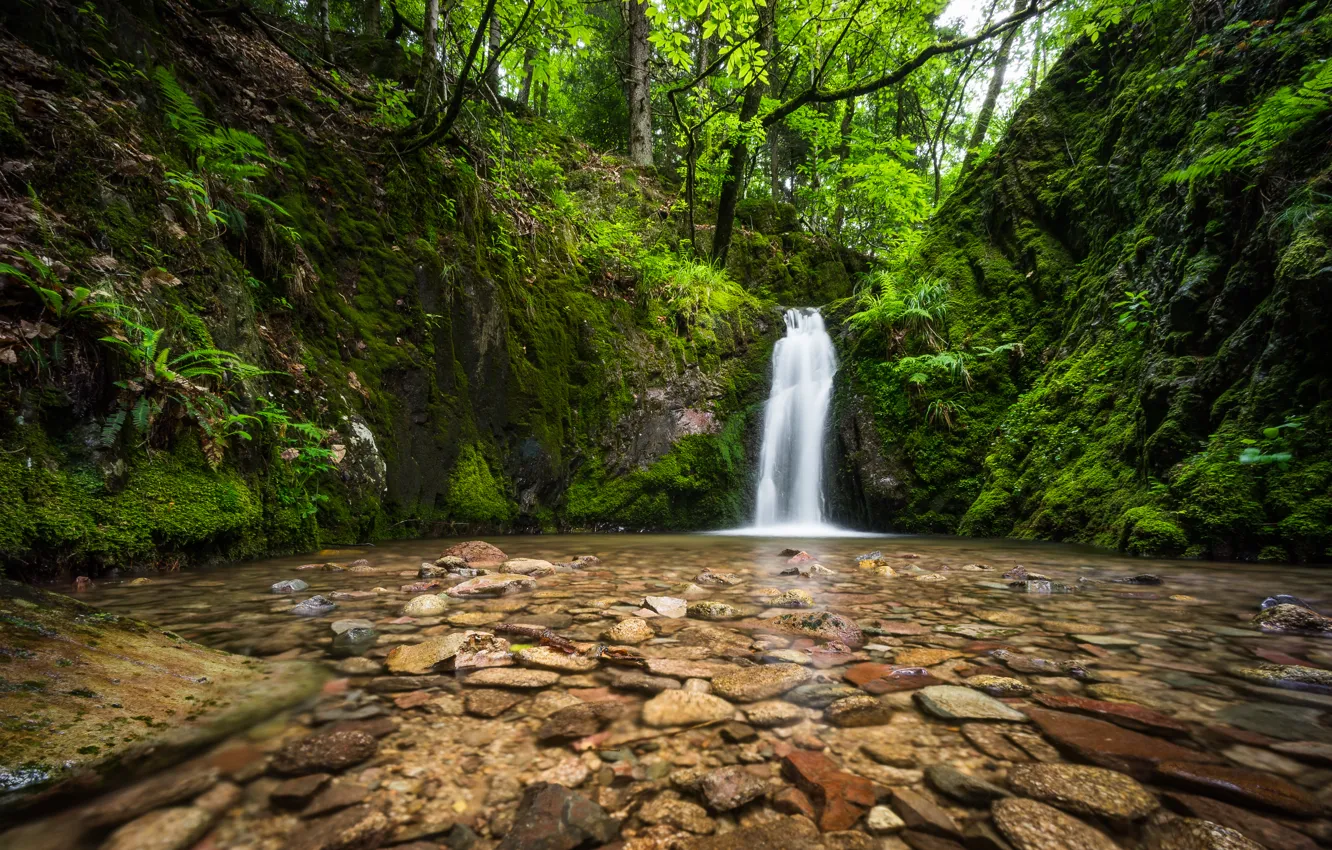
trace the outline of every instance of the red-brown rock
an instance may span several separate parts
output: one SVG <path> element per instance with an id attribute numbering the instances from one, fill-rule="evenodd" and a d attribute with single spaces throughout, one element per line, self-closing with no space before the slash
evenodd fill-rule
<path id="1" fill-rule="evenodd" d="M 1109 722 L 1070 713 L 1028 708 L 1027 714 L 1045 736 L 1061 749 L 1093 764 L 1123 772 L 1142 780 L 1150 779 L 1156 765 L 1165 762 L 1198 763 L 1216 763 L 1216 757 L 1171 743 L 1162 739 L 1132 731 Z"/>
<path id="2" fill-rule="evenodd" d="M 1307 792 L 1279 776 L 1252 770 L 1218 765 L 1174 762 L 1164 762 L 1157 765 L 1157 775 L 1161 779 L 1228 799 L 1240 804 L 1278 810 L 1302 817 L 1311 817 L 1320 813 L 1321 807 Z"/>
<path id="3" fill-rule="evenodd" d="M 902 667 L 879 663 L 867 662 L 849 667 L 843 675 L 847 681 L 872 694 L 878 695 L 895 692 L 913 690 L 942 683 L 922 667 Z"/>
<path id="4" fill-rule="evenodd" d="M 1172 808 L 1184 814 L 1218 824 L 1233 829 L 1267 848 L 1280 848 L 1284 850 L 1317 850 L 1318 845 L 1310 838 L 1286 826 L 1247 810 L 1205 797 L 1172 792 L 1165 794 L 1166 803 Z"/>
<path id="5" fill-rule="evenodd" d="M 819 752 L 797 749 L 783 758 L 783 774 L 811 798 L 819 811 L 818 824 L 824 832 L 850 829 L 876 800 L 873 784 L 865 778 L 842 771 L 834 761 Z"/>
<path id="6" fill-rule="evenodd" d="M 1048 708 L 1071 711 L 1096 717 L 1130 729 L 1172 736 L 1187 735 L 1191 731 L 1189 726 L 1160 712 L 1132 703 L 1097 700 L 1074 695 L 1040 693 L 1034 696 L 1035 700 Z"/>
<path id="7" fill-rule="evenodd" d="M 507 555 L 500 549 L 483 541 L 464 541 L 450 547 L 441 554 L 441 558 L 452 556 L 462 558 L 469 566 L 492 566 L 501 564 L 508 559 Z"/>

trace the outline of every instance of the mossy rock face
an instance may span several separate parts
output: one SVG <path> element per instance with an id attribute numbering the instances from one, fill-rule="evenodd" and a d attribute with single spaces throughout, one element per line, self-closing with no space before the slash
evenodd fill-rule
<path id="1" fill-rule="evenodd" d="M 103 612 L 69 598 L 0 578 L 0 717 L 0 810 L 15 809 L 68 793 L 84 794 L 104 782 L 122 782 L 163 767 L 187 753 L 296 704 L 317 691 L 326 675 L 319 666 L 301 662 L 271 663 L 208 649 L 146 623 Z"/>

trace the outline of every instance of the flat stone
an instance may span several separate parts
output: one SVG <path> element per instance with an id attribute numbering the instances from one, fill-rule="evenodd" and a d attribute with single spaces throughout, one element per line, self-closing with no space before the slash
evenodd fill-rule
<path id="1" fill-rule="evenodd" d="M 902 667 L 871 662 L 865 662 L 849 667 L 843 674 L 844 678 L 871 694 L 879 695 L 923 688 L 942 683 L 924 668 L 918 667 Z"/>
<path id="2" fill-rule="evenodd" d="M 935 631 L 939 632 L 967 637 L 977 640 L 995 640 L 1015 635 L 1021 633 L 1020 629 L 1010 627 L 975 623 L 967 623 L 965 624 L 954 624 L 935 627 Z"/>
<path id="3" fill-rule="evenodd" d="M 1160 712 L 1132 703 L 1099 700 L 1073 695 L 1061 695 L 1040 693 L 1033 698 L 1047 708 L 1066 710 L 1106 720 L 1130 729 L 1175 737 L 1189 734 L 1191 727 Z"/>
<path id="4" fill-rule="evenodd" d="M 472 715 L 487 718 L 495 717 L 505 713 L 523 701 L 525 697 L 520 693 L 512 691 L 493 689 L 476 689 L 467 691 L 464 696 L 465 711 Z"/>
<path id="5" fill-rule="evenodd" d="M 355 629 L 373 629 L 374 625 L 372 621 L 365 619 L 341 619 L 332 622 L 330 627 L 334 634 L 342 634 Z"/>
<path id="6" fill-rule="evenodd" d="M 806 681 L 810 674 L 805 668 L 797 664 L 781 663 L 737 668 L 713 677 L 712 682 L 713 692 L 720 697 L 737 702 L 755 702 L 779 696 Z"/>
<path id="7" fill-rule="evenodd" d="M 935 665 L 945 661 L 961 657 L 962 653 L 955 650 L 934 648 L 911 648 L 897 651 L 894 656 L 894 663 L 903 666 L 919 666 L 926 667 Z"/>
<path id="8" fill-rule="evenodd" d="M 865 643 L 863 634 L 855 622 L 840 615 L 828 612 L 801 614 L 783 614 L 771 619 L 768 623 L 771 627 L 784 632 L 798 634 L 822 640 L 839 641 L 852 649 L 860 649 Z"/>
<path id="9" fill-rule="evenodd" d="M 779 608 L 808 608 L 814 606 L 815 600 L 808 591 L 795 587 L 765 601 L 770 607 Z"/>
<path id="10" fill-rule="evenodd" d="M 804 817 L 783 817 L 756 825 L 739 827 L 724 834 L 693 838 L 674 845 L 682 850 L 827 850 L 814 824 Z"/>
<path id="11" fill-rule="evenodd" d="M 684 679 L 694 678 L 710 680 L 715 677 L 737 669 L 735 665 L 709 661 L 697 661 L 673 658 L 647 658 L 647 670 L 655 675 Z"/>
<path id="12" fill-rule="evenodd" d="M 323 772 L 335 772 L 359 763 L 371 757 L 377 752 L 378 744 L 374 737 L 362 731 L 333 730 L 317 732 L 286 744 L 274 754 L 271 764 L 272 769 L 279 774 L 296 775 Z"/>
<path id="13" fill-rule="evenodd" d="M 874 786 L 869 780 L 841 770 L 835 762 L 821 753 L 808 750 L 795 750 L 785 756 L 782 763 L 783 775 L 808 795 L 818 810 L 818 825 L 824 832 L 850 829 L 876 801 Z"/>
<path id="14" fill-rule="evenodd" d="M 691 618 L 710 621 L 717 621 L 737 619 L 743 615 L 733 606 L 723 602 L 711 600 L 705 600 L 688 604 L 687 615 Z"/>
<path id="15" fill-rule="evenodd" d="M 888 806 L 880 805 L 871 808 L 866 816 L 865 823 L 867 830 L 876 835 L 888 835 L 902 830 L 905 825 L 901 818 Z"/>
<path id="16" fill-rule="evenodd" d="M 468 686 L 525 689 L 535 689 L 549 687 L 559 681 L 559 674 L 553 671 L 512 667 L 494 667 L 476 670 L 468 674 L 463 682 Z"/>
<path id="17" fill-rule="evenodd" d="M 440 560 L 452 557 L 460 558 L 465 563 L 475 566 L 497 566 L 507 560 L 505 553 L 497 547 L 483 541 L 475 540 L 452 545 L 441 554 Z"/>
<path id="18" fill-rule="evenodd" d="M 1290 604 L 1278 604 L 1261 611 L 1253 620 L 1263 631 L 1274 632 L 1301 633 L 1320 635 L 1332 634 L 1332 619 L 1300 605 Z"/>
<path id="19" fill-rule="evenodd" d="M 983 674 L 970 677 L 966 679 L 966 685 L 994 697 L 1021 697 L 1030 695 L 1032 691 L 1031 687 L 1016 678 Z"/>
<path id="20" fill-rule="evenodd" d="M 952 817 L 927 796 L 907 788 L 893 788 L 892 793 L 891 806 L 903 821 L 908 829 L 946 837 L 960 837 L 961 829 Z"/>
<path id="21" fill-rule="evenodd" d="M 571 850 L 584 846 L 599 846 L 613 840 L 618 832 L 618 825 L 597 803 L 558 784 L 535 783 L 525 788 L 512 825 L 498 846 L 498 850 Z"/>
<path id="22" fill-rule="evenodd" d="M 914 696 L 919 705 L 930 714 L 945 720 L 988 720 L 1018 722 L 1025 722 L 1028 718 L 1023 713 L 976 690 L 967 687 L 951 685 L 937 685 L 915 692 Z"/>
<path id="23" fill-rule="evenodd" d="M 645 596 L 642 602 L 642 606 L 655 612 L 661 616 L 673 619 L 686 617 L 688 603 L 684 599 L 666 596 Z"/>
<path id="24" fill-rule="evenodd" d="M 290 593 L 306 591 L 309 587 L 309 584 L 303 580 L 296 579 L 285 580 L 274 583 L 270 588 L 271 592 L 278 593 Z"/>
<path id="25" fill-rule="evenodd" d="M 370 790 L 367 786 L 352 782 L 336 782 L 318 793 L 301 812 L 301 817 L 308 818 L 320 816 L 361 803 L 369 796 Z"/>
<path id="26" fill-rule="evenodd" d="M 538 729 L 536 735 L 537 740 L 542 742 L 554 740 L 571 740 L 591 736 L 615 719 L 623 715 L 626 710 L 624 705 L 614 702 L 588 702 L 569 706 L 554 711 Z"/>
<path id="27" fill-rule="evenodd" d="M 678 680 L 664 676 L 652 676 L 637 670 L 625 670 L 611 666 L 608 670 L 611 677 L 611 684 L 614 688 L 654 694 L 667 690 L 679 689 L 682 685 Z"/>
<path id="28" fill-rule="evenodd" d="M 744 579 L 736 574 L 715 572 L 711 571 L 704 571 L 696 576 L 693 581 L 696 585 L 707 587 L 708 586 L 732 586 L 740 584 Z"/>
<path id="29" fill-rule="evenodd" d="M 500 567 L 500 573 L 520 575 L 536 578 L 553 575 L 557 572 L 555 565 L 548 561 L 540 559 L 523 558 L 507 559 Z"/>
<path id="30" fill-rule="evenodd" d="M 1140 780 L 1150 779 L 1155 766 L 1162 762 L 1214 763 L 1218 759 L 1208 754 L 1188 749 L 1161 739 L 1129 730 L 1108 722 L 1065 712 L 1058 712 L 1041 709 L 1029 709 L 1028 714 L 1043 734 L 1059 748 L 1093 764 L 1126 773 Z"/>
<path id="31" fill-rule="evenodd" d="M 602 634 L 604 639 L 614 644 L 631 645 L 637 645 L 656 638 L 656 633 L 648 622 L 641 618 L 633 617 L 621 621 Z"/>
<path id="32" fill-rule="evenodd" d="M 1179 812 L 1235 830 L 1264 847 L 1283 850 L 1317 850 L 1318 845 L 1306 835 L 1251 811 L 1206 797 L 1173 792 L 1164 794 L 1167 805 Z"/>
<path id="33" fill-rule="evenodd" d="M 743 707 L 747 722 L 753 726 L 764 728 L 772 728 L 791 725 L 802 721 L 805 717 L 805 713 L 800 707 L 784 701 L 775 700 L 755 703 Z"/>
<path id="34" fill-rule="evenodd" d="M 683 726 L 728 720 L 734 716 L 735 710 L 731 704 L 717 696 L 680 689 L 664 691 L 646 702 L 643 707 L 642 718 L 646 725 L 656 727 Z"/>
<path id="35" fill-rule="evenodd" d="M 699 788 L 711 810 L 720 812 L 731 811 L 764 795 L 768 784 L 741 766 L 731 766 L 708 772 L 698 781 Z"/>
<path id="36" fill-rule="evenodd" d="M 433 671 L 437 668 L 445 670 L 472 665 L 479 659 L 508 662 L 509 646 L 507 641 L 485 632 L 462 632 L 445 635 L 437 635 L 415 644 L 400 644 L 392 649 L 385 660 L 388 670 L 394 674 L 423 675 Z"/>
<path id="37" fill-rule="evenodd" d="M 518 575 L 497 574 L 474 577 L 450 588 L 444 592 L 452 598 L 476 598 L 499 597 L 536 590 L 536 581 L 529 577 Z"/>
<path id="38" fill-rule="evenodd" d="M 1160 807 L 1157 798 L 1139 783 L 1127 775 L 1103 768 L 1063 764 L 1022 764 L 1010 769 L 1007 780 L 1010 788 L 1020 796 L 1035 799 L 1076 814 L 1097 816 L 1112 821 L 1126 823 L 1144 818 Z"/>
<path id="39" fill-rule="evenodd" d="M 319 617 L 328 615 L 338 607 L 336 603 L 317 594 L 301 602 L 289 609 L 289 613 L 305 617 Z"/>
<path id="40" fill-rule="evenodd" d="M 220 777 L 218 768 L 203 768 L 183 766 L 102 796 L 80 811 L 80 821 L 88 827 L 101 828 L 131 820 L 151 811 L 196 797 L 215 785 Z"/>
<path id="41" fill-rule="evenodd" d="M 298 829 L 284 846 L 283 850 L 371 850 L 378 847 L 391 834 L 392 824 L 383 813 L 367 805 L 361 805 L 346 809 L 327 817 L 308 822 Z"/>
<path id="42" fill-rule="evenodd" d="M 402 610 L 403 616 L 416 617 L 427 617 L 439 615 L 445 611 L 447 607 L 445 600 L 436 595 L 430 593 L 414 597 L 405 604 Z"/>
<path id="43" fill-rule="evenodd" d="M 1212 822 L 1191 818 L 1164 818 L 1150 823 L 1145 833 L 1147 850 L 1265 850 L 1262 845 L 1251 840 L 1235 830 Z M 1286 845 L 1271 845 L 1268 850 L 1288 850 Z"/>
<path id="44" fill-rule="evenodd" d="M 1052 807 L 1034 800 L 1010 798 L 996 801 L 991 808 L 995 824 L 1016 850 L 1119 850 L 1118 845 L 1100 831 Z"/>
<path id="45" fill-rule="evenodd" d="M 648 824 L 663 824 L 695 834 L 709 834 L 715 830 L 715 822 L 709 818 L 705 809 L 696 804 L 678 797 L 672 791 L 657 796 L 638 810 L 637 815 L 639 819 Z"/>
<path id="46" fill-rule="evenodd" d="M 449 624 L 457 627 L 468 628 L 489 626 L 506 620 L 506 614 L 496 612 L 464 611 L 451 613 L 447 618 Z"/>
<path id="47" fill-rule="evenodd" d="M 213 814 L 195 806 L 182 806 L 155 810 L 121 826 L 100 845 L 101 850 L 186 850 L 194 845 L 208 830 L 213 820 Z"/>
<path id="48" fill-rule="evenodd" d="M 882 725 L 890 723 L 894 713 L 892 708 L 877 698 L 866 694 L 847 697 L 836 701 L 827 706 L 824 711 L 825 718 L 830 725 L 846 728 L 851 728 Z"/>
<path id="49" fill-rule="evenodd" d="M 1269 664 L 1256 667 L 1239 667 L 1231 671 L 1234 675 L 1265 686 L 1308 691 L 1324 694 L 1332 694 L 1332 671 L 1302 665 Z"/>
<path id="50" fill-rule="evenodd" d="M 315 794 L 327 784 L 331 777 L 325 773 L 317 773 L 287 780 L 281 783 L 273 789 L 269 796 L 271 803 L 281 808 L 296 809 L 302 808 L 312 799 Z"/>
<path id="51" fill-rule="evenodd" d="M 924 778 L 929 785 L 941 794 L 970 806 L 983 807 L 995 800 L 1010 796 L 1008 791 L 979 777 L 965 773 L 949 764 L 938 763 L 930 765 L 924 769 Z"/>
<path id="52" fill-rule="evenodd" d="M 785 695 L 786 700 L 801 706 L 824 709 L 835 701 L 863 693 L 859 689 L 845 685 L 830 683 L 811 683 L 796 687 Z"/>
<path id="53" fill-rule="evenodd" d="M 1282 811 L 1300 817 L 1311 817 L 1320 813 L 1321 805 L 1305 791 L 1282 778 L 1268 773 L 1218 765 L 1166 761 L 1156 765 L 1157 778 L 1170 783 L 1195 789 L 1241 804 Z"/>
<path id="54" fill-rule="evenodd" d="M 1258 702 L 1248 702 L 1230 705 L 1215 713 L 1216 720 L 1249 731 L 1288 741 L 1312 740 L 1332 744 L 1332 730 L 1322 725 L 1321 720 L 1324 713 L 1316 708 L 1281 705 Z"/>
<path id="55" fill-rule="evenodd" d="M 569 788 L 575 788 L 583 784 L 590 776 L 591 772 L 588 766 L 582 759 L 575 756 L 571 756 L 562 760 L 554 766 L 544 771 L 536 779 L 540 782 L 560 785 Z"/>
<path id="56" fill-rule="evenodd" d="M 519 651 L 515 656 L 520 665 L 542 669 L 568 673 L 583 673 L 598 669 L 599 663 L 596 659 L 573 653 L 568 653 L 546 646 L 532 646 Z"/>

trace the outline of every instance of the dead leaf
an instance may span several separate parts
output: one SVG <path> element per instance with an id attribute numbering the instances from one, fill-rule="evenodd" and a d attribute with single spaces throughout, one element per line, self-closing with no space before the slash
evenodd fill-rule
<path id="1" fill-rule="evenodd" d="M 179 286 L 182 282 L 173 275 L 160 267 L 156 267 L 145 272 L 142 278 L 142 283 L 146 286 L 159 285 L 172 287 Z"/>
<path id="2" fill-rule="evenodd" d="M 345 445 L 339 444 L 335 444 L 330 447 L 334 464 L 340 464 L 345 457 L 347 452 Z"/>
<path id="3" fill-rule="evenodd" d="M 0 350 L 0 364 L 9 365 L 11 366 L 17 364 L 17 353 L 12 349 Z"/>

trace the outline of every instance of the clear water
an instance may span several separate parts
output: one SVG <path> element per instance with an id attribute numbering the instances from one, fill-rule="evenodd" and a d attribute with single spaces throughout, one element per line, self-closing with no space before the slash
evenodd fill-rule
<path id="1" fill-rule="evenodd" d="M 666 732 L 641 725 L 643 693 L 615 688 L 610 667 L 568 675 L 543 690 L 517 692 L 514 706 L 492 719 L 465 710 L 469 687 L 448 676 L 427 686 L 421 703 L 399 707 L 391 676 L 376 667 L 393 646 L 437 634 L 542 616 L 571 641 L 597 642 L 608 628 L 637 611 L 644 595 L 673 595 L 705 569 L 735 573 L 741 584 L 708 588 L 706 598 L 733 604 L 745 618 L 727 622 L 651 619 L 657 638 L 636 648 L 643 656 L 744 666 L 777 649 L 811 649 L 815 642 L 769 629 L 763 588 L 808 590 L 818 611 L 834 611 L 876 630 L 859 654 L 809 667 L 814 679 L 840 683 L 848 663 L 926 664 L 942 682 L 961 683 L 978 668 L 1020 679 L 1038 692 L 1113 699 L 1161 712 L 1195 730 L 1182 743 L 1212 752 L 1225 763 L 1270 772 L 1324 797 L 1332 770 L 1274 746 L 1295 741 L 1332 742 L 1332 696 L 1257 688 L 1230 671 L 1274 659 L 1332 668 L 1332 641 L 1312 636 L 1263 634 L 1249 623 L 1265 595 L 1289 592 L 1327 610 L 1332 602 L 1325 570 L 1274 566 L 1146 561 L 1065 545 L 907 536 L 863 538 L 622 535 L 492 537 L 509 556 L 563 560 L 586 553 L 601 558 L 594 568 L 540 578 L 536 591 L 498 599 L 450 601 L 442 617 L 402 618 L 420 562 L 433 559 L 452 541 L 424 539 L 154 576 L 147 586 L 105 579 L 79 597 L 94 605 L 149 620 L 205 645 L 256 656 L 313 659 L 327 664 L 337 678 L 318 704 L 275 720 L 227 745 L 255 755 L 233 778 L 244 796 L 216 819 L 208 848 L 282 848 L 309 823 L 267 801 L 278 779 L 263 775 L 262 760 L 284 742 L 340 718 L 374 715 L 395 719 L 399 730 L 381 739 L 378 756 L 338 778 L 368 788 L 366 802 L 385 811 L 404 841 L 441 818 L 470 825 L 488 848 L 514 815 L 522 786 L 554 771 L 585 773 L 576 788 L 625 820 L 625 837 L 656 835 L 666 828 L 641 822 L 635 813 L 645 800 L 670 787 L 669 773 L 682 767 L 742 764 L 777 786 L 783 748 L 819 746 L 847 769 L 883 785 L 922 788 L 921 768 L 939 761 L 1001 784 L 1009 763 L 980 750 L 959 725 L 924 715 L 907 691 L 881 697 L 896 713 L 887 725 L 838 729 L 812 708 L 796 726 L 761 730 L 753 742 L 729 743 L 713 727 Z M 627 712 L 579 752 L 567 744 L 537 742 L 534 732 L 552 708 L 601 697 L 622 701 Z M 330 652 L 333 620 L 368 618 L 381 635 L 354 673 Z M 1082 664 L 1086 678 L 1008 671 L 991 653 L 1005 647 L 1028 656 Z M 1079 590 L 1044 596 L 1012 591 L 1000 574 L 1019 564 Z M 307 620 L 287 610 L 308 595 L 387 589 L 340 601 L 333 614 Z M 784 548 L 807 549 L 836 574 L 815 578 L 784 576 Z M 369 560 L 374 573 L 296 570 L 303 562 Z M 761 801 L 743 812 L 709 817 L 720 831 L 774 813 Z M 877 548 L 900 574 L 890 578 L 858 568 L 855 556 Z M 937 630 L 961 625 L 999 626 L 1016 630 L 998 639 L 976 639 Z M 1163 586 L 1078 583 L 1079 578 L 1113 579 L 1145 572 L 1164 576 Z M 294 577 L 312 586 L 294 597 L 269 593 L 271 583 Z M 1286 821 L 1322 840 L 1332 835 L 1326 819 Z M 890 746 L 897 759 L 887 766 L 866 756 L 865 745 Z M 961 821 L 985 815 L 934 794 Z M 101 832 L 61 846 L 97 846 Z M 1121 640 L 1088 649 L 1087 635 Z M 1120 836 L 1123 848 L 1141 847 L 1135 838 Z M 988 565 L 991 571 L 964 571 L 969 564 Z M 1060 759 L 1048 746 L 1042 757 Z"/>

